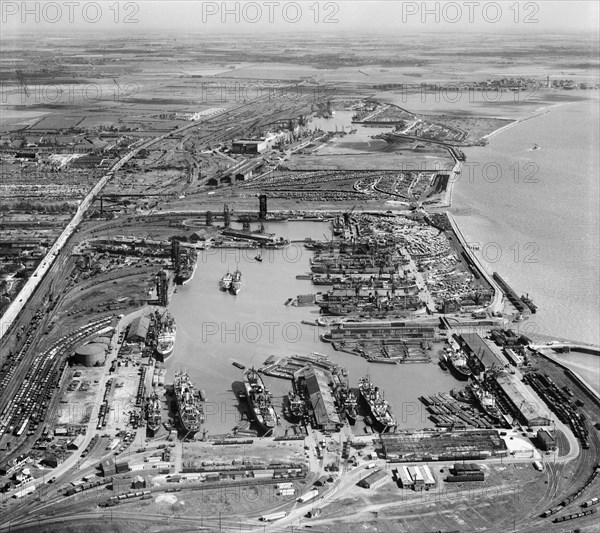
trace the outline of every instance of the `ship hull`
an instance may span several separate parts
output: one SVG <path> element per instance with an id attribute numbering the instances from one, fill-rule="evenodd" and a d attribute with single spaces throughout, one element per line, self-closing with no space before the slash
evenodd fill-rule
<path id="1" fill-rule="evenodd" d="M 371 421 L 371 427 L 375 430 L 380 433 L 386 433 L 394 430 L 396 426 L 395 424 L 391 424 L 383 419 L 375 412 L 371 403 L 363 391 L 361 389 L 361 397 L 363 401 L 367 407 L 369 412 L 369 417 Z"/>
<path id="2" fill-rule="evenodd" d="M 274 408 L 269 404 L 269 411 L 271 416 L 272 422 L 266 420 L 261 411 L 260 407 L 255 403 L 254 394 L 250 381 L 248 377 L 248 373 L 245 373 L 244 378 L 244 384 L 246 393 L 246 397 L 251 413 L 253 419 L 259 428 L 264 432 L 272 432 L 277 422 L 276 414 Z M 265 391 L 264 383 L 259 375 L 255 373 L 257 384 Z"/>
<path id="3" fill-rule="evenodd" d="M 448 357 L 446 360 L 447 365 L 454 377 L 461 381 L 468 381 L 468 380 L 472 372 L 464 370 L 462 367 L 457 366 L 453 363 L 452 358 Z"/>
<path id="4" fill-rule="evenodd" d="M 200 429 L 203 419 L 203 414 L 201 409 L 195 396 L 195 392 L 192 383 L 185 377 L 180 381 L 176 380 L 174 384 L 174 390 L 177 409 L 179 416 L 179 421 L 182 428 L 186 433 L 188 437 L 193 437 Z"/>
<path id="5" fill-rule="evenodd" d="M 174 339 L 164 347 L 160 347 L 160 346 L 156 348 L 157 360 L 165 362 L 164 361 L 167 359 L 174 353 L 174 343 L 175 345 Z"/>
<path id="6" fill-rule="evenodd" d="M 157 433 L 160 428 L 160 424 L 158 425 L 152 425 L 148 422 L 146 429 L 146 433 L 148 437 L 152 437 L 156 436 Z"/>

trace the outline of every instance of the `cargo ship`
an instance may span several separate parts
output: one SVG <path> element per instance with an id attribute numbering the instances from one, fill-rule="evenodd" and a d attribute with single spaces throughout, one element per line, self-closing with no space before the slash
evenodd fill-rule
<path id="1" fill-rule="evenodd" d="M 381 433 L 393 431 L 396 426 L 396 422 L 391 412 L 391 409 L 388 403 L 383 397 L 378 387 L 374 386 L 369 377 L 359 379 L 359 389 L 360 393 L 370 410 L 372 417 L 372 427 Z"/>
<path id="2" fill-rule="evenodd" d="M 176 335 L 176 324 L 174 319 L 171 314 L 167 311 L 161 316 L 156 311 L 157 333 L 157 342 L 156 347 L 157 359 L 164 361 L 173 354 Z"/>
<path id="3" fill-rule="evenodd" d="M 193 385 L 187 373 L 181 370 L 176 372 L 174 382 L 174 392 L 180 421 L 183 428 L 188 434 L 188 436 L 192 436 L 199 430 L 201 425 L 204 421 L 204 414 L 203 409 L 197 396 Z"/>
<path id="4" fill-rule="evenodd" d="M 231 284 L 230 290 L 232 294 L 236 295 L 241 291 L 242 285 L 242 277 L 241 272 L 237 268 L 235 272 L 234 272 Z"/>
<path id="5" fill-rule="evenodd" d="M 446 361 L 453 375 L 458 379 L 462 381 L 467 381 L 471 375 L 471 371 L 468 365 L 467 357 L 462 350 L 451 349 L 446 355 Z"/>
<path id="6" fill-rule="evenodd" d="M 339 405 L 340 411 L 347 419 L 350 425 L 354 425 L 358 416 L 358 407 L 357 409 L 358 402 L 355 395 L 347 385 L 341 385 L 336 391 L 336 395 Z"/>
<path id="7" fill-rule="evenodd" d="M 232 285 L 233 278 L 232 274 L 228 271 L 221 279 L 220 282 L 220 286 L 221 290 L 226 291 L 228 291 L 231 287 L 231 283 Z"/>
<path id="8" fill-rule="evenodd" d="M 269 391 L 265 388 L 264 383 L 260 375 L 253 369 L 247 369 L 244 373 L 244 384 L 246 392 L 246 397 L 254 418 L 261 429 L 266 432 L 272 432 L 277 423 L 277 416 L 274 408 L 272 405 Z"/>
<path id="9" fill-rule="evenodd" d="M 147 436 L 151 437 L 155 436 L 159 429 L 161 424 L 161 404 L 158 396 L 155 390 L 148 400 L 146 408 L 147 424 Z"/>
<path id="10" fill-rule="evenodd" d="M 306 407 L 305 403 L 301 397 L 297 394 L 291 391 L 288 395 L 288 405 L 289 418 L 296 421 L 303 420 L 306 415 Z"/>
<path id="11" fill-rule="evenodd" d="M 175 276 L 175 280 L 176 284 L 184 284 L 192 279 L 196 269 L 197 265 L 197 252 L 194 250 L 188 250 L 186 254 L 182 254 L 178 268 Z"/>
<path id="12" fill-rule="evenodd" d="M 477 384 L 471 384 L 471 390 L 475 398 L 481 407 L 483 411 L 495 421 L 500 421 L 502 416 L 501 412 L 497 406 L 494 395 Z"/>
<path id="13" fill-rule="evenodd" d="M 332 230 L 334 235 L 338 236 L 343 234 L 345 228 L 343 220 L 338 216 L 333 220 L 332 225 Z"/>
<path id="14" fill-rule="evenodd" d="M 527 295 L 523 295 L 521 296 L 521 300 L 530 310 L 532 314 L 535 314 L 537 310 L 537 306 L 533 303 L 528 294 Z"/>

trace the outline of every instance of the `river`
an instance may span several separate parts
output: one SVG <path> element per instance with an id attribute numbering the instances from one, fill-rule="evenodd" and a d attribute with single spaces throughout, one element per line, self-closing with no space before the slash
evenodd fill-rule
<path id="1" fill-rule="evenodd" d="M 529 322 L 518 325 L 529 335 L 541 334 L 596 344 L 600 343 L 599 278 L 599 191 L 598 132 L 599 116 L 597 99 L 552 107 L 545 113 L 525 121 L 490 138 L 489 146 L 466 149 L 467 162 L 454 190 L 452 202 L 456 219 L 468 241 L 480 243 L 479 254 L 490 271 L 498 271 L 518 294 L 528 293 L 538 307 L 538 311 Z M 535 143 L 541 148 L 532 150 Z"/>

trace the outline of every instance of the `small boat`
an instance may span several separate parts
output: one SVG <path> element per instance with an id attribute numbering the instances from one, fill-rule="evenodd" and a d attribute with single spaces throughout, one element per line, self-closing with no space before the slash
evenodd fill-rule
<path id="1" fill-rule="evenodd" d="M 534 144 L 533 148 L 531 149 L 534 150 L 538 150 L 542 148 L 537 144 Z"/>
<path id="2" fill-rule="evenodd" d="M 233 275 L 232 280 L 230 287 L 230 292 L 235 295 L 236 295 L 241 291 L 242 285 L 242 277 L 241 272 L 237 268 Z"/>
<path id="3" fill-rule="evenodd" d="M 245 369 L 245 366 L 238 362 L 234 362 L 231 364 L 236 367 L 243 370 Z"/>
<path id="4" fill-rule="evenodd" d="M 233 275 L 228 271 L 222 278 L 220 281 L 220 286 L 221 290 L 226 291 L 228 291 L 231 287 L 233 279 Z"/>
<path id="5" fill-rule="evenodd" d="M 255 260 L 259 262 L 262 262 L 263 260 L 261 255 L 259 251 L 255 257 Z"/>

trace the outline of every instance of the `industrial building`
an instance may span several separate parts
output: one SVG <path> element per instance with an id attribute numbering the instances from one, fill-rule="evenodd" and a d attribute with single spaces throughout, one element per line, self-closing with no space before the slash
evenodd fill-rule
<path id="1" fill-rule="evenodd" d="M 105 343 L 95 342 L 82 345 L 76 348 L 71 358 L 72 364 L 81 365 L 88 367 L 99 366 L 104 364 L 108 347 Z"/>
<path id="2" fill-rule="evenodd" d="M 384 483 L 388 477 L 387 471 L 382 470 L 377 470 L 359 481 L 358 485 L 368 489 L 372 489 Z"/>
<path id="3" fill-rule="evenodd" d="M 520 422 L 529 426 L 547 426 L 551 424 L 551 413 L 538 397 L 523 383 L 513 375 L 505 373 L 500 373 L 495 378 L 496 382 L 502 393 L 514 409 Z"/>
<path id="4" fill-rule="evenodd" d="M 536 438 L 537 444 L 540 449 L 544 451 L 553 451 L 557 449 L 556 437 L 546 430 L 540 429 L 537 433 Z"/>
<path id="5" fill-rule="evenodd" d="M 461 347 L 467 355 L 475 358 L 480 363 L 481 371 L 485 370 L 489 370 L 493 368 L 501 370 L 509 366 L 509 361 L 504 355 L 491 349 L 480 335 L 476 333 L 470 334 L 462 334 L 455 337 Z"/>
<path id="6" fill-rule="evenodd" d="M 363 339 L 367 340 L 374 339 L 402 339 L 406 342 L 414 341 L 419 343 L 424 340 L 435 340 L 436 336 L 434 327 L 416 325 L 399 322 L 366 323 L 348 322 L 332 327 L 330 335 L 332 340 L 337 340 L 352 339 L 356 340 Z M 357 297 L 356 291 L 354 289 L 344 291 L 343 297 Z M 365 296 L 368 297 L 370 290 L 364 289 Z M 335 301 L 335 294 L 329 296 Z"/>
<path id="7" fill-rule="evenodd" d="M 428 490 L 436 484 L 435 479 L 431 471 L 427 465 L 415 466 L 408 466 L 404 465 L 397 469 L 398 482 L 402 488 L 409 488 L 413 490 Z"/>
<path id="8" fill-rule="evenodd" d="M 145 342 L 150 324 L 150 318 L 147 316 L 140 316 L 132 321 L 127 334 L 127 342 Z"/>
<path id="9" fill-rule="evenodd" d="M 240 154 L 255 154 L 264 152 L 268 147 L 267 142 L 263 139 L 256 140 L 240 140 L 232 142 L 232 152 Z"/>
<path id="10" fill-rule="evenodd" d="M 68 449 L 72 450 L 76 450 L 80 448 L 84 444 L 85 440 L 85 436 L 81 434 L 70 441 L 68 445 Z"/>
<path id="11" fill-rule="evenodd" d="M 133 478 L 131 488 L 134 489 L 139 489 L 144 488 L 146 487 L 146 483 L 145 479 L 138 475 Z"/>
<path id="12" fill-rule="evenodd" d="M 305 367 L 297 372 L 294 377 L 306 390 L 314 413 L 314 421 L 317 428 L 324 431 L 338 431 L 343 425 L 335 406 L 335 402 L 330 384 L 332 380 L 331 374 L 324 370 L 314 367 Z"/>
<path id="13" fill-rule="evenodd" d="M 493 456 L 506 456 L 508 452 L 506 444 L 496 430 L 479 430 L 442 431 L 438 432 L 405 430 L 390 434 L 381 434 L 380 438 L 386 459 L 399 462 L 404 461 L 444 461 L 453 460 L 476 459 Z"/>
<path id="14" fill-rule="evenodd" d="M 505 347 L 503 350 L 504 355 L 507 357 L 514 366 L 519 367 L 523 366 L 524 361 L 522 356 L 518 354 L 511 348 Z"/>

